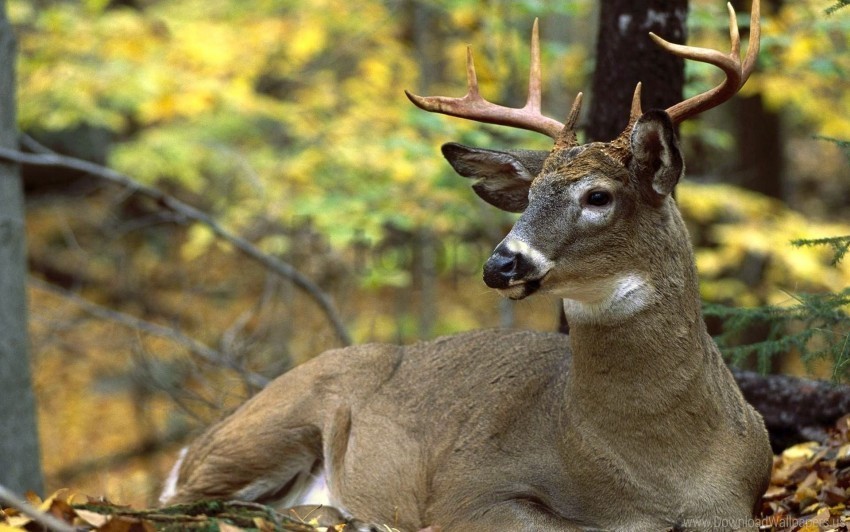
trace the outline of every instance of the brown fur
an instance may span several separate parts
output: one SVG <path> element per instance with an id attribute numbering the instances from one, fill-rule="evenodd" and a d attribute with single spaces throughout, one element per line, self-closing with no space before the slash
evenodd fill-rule
<path id="1" fill-rule="evenodd" d="M 526 171 L 541 173 L 531 184 L 527 209 L 493 255 L 523 254 L 529 268 L 505 281 L 504 294 L 518 299 L 540 290 L 564 297 L 571 328 L 570 335 L 495 330 L 477 331 L 408 346 L 366 345 L 330 351 L 284 375 L 192 444 L 179 471 L 176 492 L 167 502 L 187 502 L 210 496 L 289 500 L 300 478 L 322 467 L 326 471 L 333 502 L 359 518 L 411 531 L 436 524 L 445 531 L 540 530 L 726 530 L 752 527 L 752 511 L 768 480 L 772 457 L 761 418 L 742 397 L 703 324 L 693 255 L 684 224 L 669 192 L 684 170 L 668 118 L 649 112 L 636 123 L 630 144 L 635 157 L 613 158 L 620 148 L 605 143 L 557 150 L 545 161 L 523 151 L 524 160 L 505 165 L 511 153 L 491 155 L 501 183 L 488 189 L 489 200 L 499 203 L 499 190 L 507 190 L 506 205 L 514 207 Z M 451 163 L 486 181 L 487 152 L 453 144 Z M 612 195 L 612 203 L 599 207 L 586 204 L 589 192 L 602 190 Z M 508 186 L 507 167 L 517 168 L 519 181 Z"/>

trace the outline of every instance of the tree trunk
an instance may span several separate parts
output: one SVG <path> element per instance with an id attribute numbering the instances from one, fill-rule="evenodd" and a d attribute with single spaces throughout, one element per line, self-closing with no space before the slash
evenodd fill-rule
<path id="1" fill-rule="evenodd" d="M 29 490 L 43 493 L 35 404 L 30 373 L 28 351 L 26 293 L 25 240 L 23 205 L 23 189 L 18 166 L 8 162 L 0 162 L 0 483 L 19 494 Z M 6 17 L 6 1 L 0 0 L 0 97 L 0 146 L 17 149 L 17 137 L 15 103 L 15 43 L 12 29 Z"/>
<path id="2" fill-rule="evenodd" d="M 602 0 L 600 10 L 596 54 L 597 61 L 593 79 L 591 104 L 587 130 L 588 137 L 592 140 L 604 141 L 611 140 L 621 133 L 627 124 L 632 96 L 637 83 L 642 82 L 643 109 L 664 108 L 681 101 L 684 81 L 684 61 L 662 50 L 647 36 L 650 31 L 674 43 L 685 43 L 688 0 Z"/>
<path id="3" fill-rule="evenodd" d="M 766 108 L 760 95 L 746 97 L 737 97 L 732 102 L 736 117 L 736 139 L 738 154 L 738 170 L 730 173 L 732 178 L 726 182 L 782 200 L 787 200 L 784 188 L 784 170 L 785 165 L 782 134 L 782 124 L 780 115 Z"/>

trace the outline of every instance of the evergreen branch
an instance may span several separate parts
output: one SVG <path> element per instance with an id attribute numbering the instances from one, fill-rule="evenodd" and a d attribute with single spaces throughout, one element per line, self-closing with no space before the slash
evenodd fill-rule
<path id="1" fill-rule="evenodd" d="M 263 266 L 270 271 L 293 282 L 296 286 L 311 296 L 325 314 L 342 344 L 346 346 L 352 344 L 352 340 L 329 295 L 291 265 L 261 251 L 249 241 L 229 231 L 210 215 L 158 189 L 143 184 L 126 175 L 106 167 L 83 160 L 51 152 L 27 153 L 16 150 L 0 147 L 0 159 L 36 166 L 61 167 L 79 171 L 117 184 L 133 192 L 148 196 L 161 205 L 184 218 L 205 225 L 217 236 L 231 244 L 245 255 Z"/>
<path id="2" fill-rule="evenodd" d="M 850 163 L 850 141 L 847 141 L 825 136 L 816 135 L 812 137 L 818 140 L 823 140 L 834 144 L 844 151 L 844 153 Z M 845 6 L 850 1 L 850 0 L 845 0 Z"/>
<path id="3" fill-rule="evenodd" d="M 850 248 L 850 235 L 844 236 L 830 237 L 814 239 L 800 239 L 792 240 L 791 244 L 796 247 L 812 247 L 816 246 L 827 245 L 833 248 L 834 255 L 831 264 L 836 265 L 842 260 Z"/>
<path id="4" fill-rule="evenodd" d="M 825 12 L 828 16 L 833 14 L 840 9 L 841 9 L 850 5 L 850 0 L 838 0 L 837 3 L 825 9 Z"/>
<path id="5" fill-rule="evenodd" d="M 750 356 L 754 356 L 760 370 L 766 372 L 772 359 L 777 355 L 798 352 L 806 364 L 820 358 L 830 359 L 833 366 L 833 379 L 837 381 L 850 377 L 850 319 L 845 310 L 850 303 L 850 286 L 839 292 L 819 294 L 802 294 L 793 296 L 797 303 L 787 307 L 769 305 L 750 308 L 734 308 L 708 303 L 703 306 L 705 316 L 720 318 L 723 322 L 723 331 L 716 339 L 722 353 L 735 364 L 739 364 Z M 734 345 L 743 334 L 754 327 L 768 327 L 765 339 L 743 345 Z"/>
<path id="6" fill-rule="evenodd" d="M 837 145 L 843 149 L 850 149 L 850 141 L 847 141 L 826 136 L 816 135 L 813 138 L 826 141 L 833 143 Z M 845 5 L 850 5 L 850 0 L 844 0 Z"/>

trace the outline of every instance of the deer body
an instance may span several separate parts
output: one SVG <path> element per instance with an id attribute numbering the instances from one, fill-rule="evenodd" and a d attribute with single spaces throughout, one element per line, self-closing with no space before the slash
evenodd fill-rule
<path id="1" fill-rule="evenodd" d="M 621 529 L 662 530 L 681 524 L 689 529 L 708 529 L 722 519 L 744 525 L 765 485 L 771 457 L 759 416 L 734 393 L 718 398 L 711 396 L 734 385 L 720 361 L 704 358 L 713 368 L 698 368 L 689 375 L 675 366 L 667 368 L 677 382 L 658 376 L 649 381 L 609 379 L 595 369 L 584 378 L 566 369 L 576 365 L 578 354 L 570 357 L 570 339 L 562 335 L 527 332 L 478 331 L 405 347 L 367 345 L 329 352 L 279 379 L 191 446 L 180 472 L 180 487 L 171 503 L 210 497 L 266 500 L 293 478 L 324 467 L 333 503 L 360 518 L 412 531 L 437 523 L 444 531 Z M 611 361 L 613 373 L 629 374 L 623 362 Z M 285 504 L 317 503 L 294 495 Z M 594 390 L 585 399 L 585 386 Z"/>
<path id="2" fill-rule="evenodd" d="M 459 174 L 475 179 L 474 190 L 493 206 L 523 213 L 484 266 L 484 282 L 513 300 L 544 292 L 562 298 L 571 329 L 570 335 L 492 330 L 472 332 L 408 346 L 365 345 L 330 351 L 282 376 L 192 444 L 179 464 L 163 502 L 186 502 L 208 497 L 248 499 L 289 505 L 319 501 L 304 500 L 311 476 L 324 476 L 331 502 L 359 518 L 410 531 L 437 525 L 445 532 L 507 530 L 727 530 L 753 527 L 752 512 L 769 479 L 772 457 L 762 419 L 744 400 L 703 324 L 693 252 L 671 192 L 685 170 L 671 119 L 665 111 L 633 112 L 627 131 L 613 142 L 578 145 L 572 129 L 580 101 L 579 97 L 551 152 L 493 151 L 447 143 L 442 151 Z M 511 123 L 525 120 L 514 112 Z"/>
<path id="3" fill-rule="evenodd" d="M 536 289 L 564 295 L 571 331 L 569 336 L 531 332 L 479 331 L 408 346 L 366 345 L 331 351 L 287 373 L 197 441 L 182 464 L 173 503 L 214 496 L 268 500 L 289 494 L 288 504 L 310 503 L 280 489 L 297 477 L 324 470 L 332 501 L 358 517 L 412 531 L 434 523 L 447 531 L 615 529 L 658 530 L 680 526 L 692 529 L 744 527 L 769 477 L 772 456 L 760 416 L 744 401 L 702 322 L 694 260 L 687 233 L 673 199 L 667 195 L 656 208 L 641 209 L 642 193 L 619 175 L 591 173 L 563 184 L 560 171 L 541 171 L 529 207 L 493 255 L 507 248 L 523 249 L 527 257 L 549 256 L 545 245 L 557 247 L 565 264 L 554 264 Z M 618 203 L 608 215 L 565 209 L 562 195 L 582 195 L 587 188 L 609 190 Z M 538 227 L 546 218 L 565 227 L 547 227 L 536 240 L 529 239 L 527 222 Z M 528 282 L 503 288 L 510 297 L 524 297 Z M 481 161 L 481 152 L 452 145 L 463 156 Z M 604 224 L 605 231 L 588 240 L 596 222 Z"/>

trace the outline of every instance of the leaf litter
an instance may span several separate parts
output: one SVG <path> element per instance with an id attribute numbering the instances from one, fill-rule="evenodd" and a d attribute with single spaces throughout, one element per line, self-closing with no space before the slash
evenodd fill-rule
<path id="1" fill-rule="evenodd" d="M 154 509 L 136 510 L 101 499 L 87 499 L 82 503 L 68 490 L 60 490 L 44 501 L 29 493 L 28 501 L 42 512 L 59 519 L 80 532 L 147 532 L 170 531 L 239 532 L 243 531 L 278 532 L 344 532 L 355 527 L 338 511 L 332 507 L 306 506 L 288 509 L 285 514 L 262 504 L 236 501 L 208 501 Z M 771 482 L 759 504 L 755 522 L 760 531 L 779 532 L 850 532 L 850 413 L 840 419 L 830 431 L 826 443 L 808 442 L 795 445 L 774 456 Z M 14 508 L 0 508 L 0 532 L 43 531 L 42 525 Z M 397 532 L 392 527 L 385 526 L 382 531 Z"/>
<path id="2" fill-rule="evenodd" d="M 850 501 L 847 496 L 850 491 L 850 414 L 838 419 L 825 443 L 809 442 L 794 445 L 774 457 L 771 482 L 761 501 L 757 521 L 760 530 L 790 532 L 850 532 Z"/>

